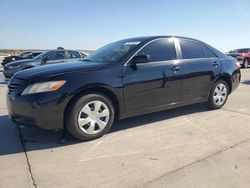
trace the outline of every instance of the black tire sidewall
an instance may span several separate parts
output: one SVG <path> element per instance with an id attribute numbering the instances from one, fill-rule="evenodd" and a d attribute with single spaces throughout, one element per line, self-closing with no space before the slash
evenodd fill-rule
<path id="1" fill-rule="evenodd" d="M 77 139 L 85 141 L 95 139 L 100 137 L 107 133 L 113 124 L 115 114 L 113 105 L 111 101 L 105 96 L 101 94 L 96 93 L 94 94 L 87 94 L 79 98 L 73 103 L 68 111 L 68 116 L 66 119 L 66 126 L 70 133 Z M 98 100 L 105 103 L 109 109 L 110 113 L 110 115 L 109 120 L 107 125 L 103 130 L 98 133 L 91 135 L 85 133 L 79 128 L 78 123 L 78 116 L 83 106 L 92 101 L 95 101 L 93 100 Z"/>

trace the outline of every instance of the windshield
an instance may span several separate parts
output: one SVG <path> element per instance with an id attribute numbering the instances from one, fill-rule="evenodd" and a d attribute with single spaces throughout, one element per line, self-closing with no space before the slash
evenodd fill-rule
<path id="1" fill-rule="evenodd" d="M 31 53 L 32 52 L 23 52 L 18 55 L 22 57 L 24 56 Z"/>
<path id="2" fill-rule="evenodd" d="M 33 58 L 35 60 L 39 60 L 45 57 L 49 52 L 50 51 L 46 51 L 42 52 L 42 53 L 38 55 Z"/>
<path id="3" fill-rule="evenodd" d="M 120 61 L 123 57 L 133 49 L 139 44 L 141 43 L 141 41 L 135 40 L 122 40 L 124 41 L 120 41 L 109 44 L 101 48 L 92 54 L 88 55 L 87 57 L 82 60 L 86 61 L 105 62 L 116 62 Z"/>

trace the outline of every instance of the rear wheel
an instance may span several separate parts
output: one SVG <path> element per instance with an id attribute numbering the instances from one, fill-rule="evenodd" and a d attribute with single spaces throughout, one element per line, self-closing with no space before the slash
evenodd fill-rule
<path id="1" fill-rule="evenodd" d="M 245 59 L 243 63 L 243 67 L 246 68 L 248 68 L 249 60 L 247 59 Z"/>
<path id="2" fill-rule="evenodd" d="M 88 94 L 79 98 L 70 106 L 68 111 L 70 115 L 66 119 L 66 126 L 70 133 L 76 138 L 80 140 L 90 140 L 98 138 L 104 135 L 111 127 L 113 123 L 114 119 L 114 108 L 112 103 L 106 96 L 99 94 Z"/>
<path id="3" fill-rule="evenodd" d="M 229 89 L 228 84 L 223 80 L 218 80 L 214 85 L 210 93 L 209 99 L 207 103 L 208 108 L 213 109 L 218 109 L 222 107 L 223 107 L 226 102 L 228 97 Z"/>

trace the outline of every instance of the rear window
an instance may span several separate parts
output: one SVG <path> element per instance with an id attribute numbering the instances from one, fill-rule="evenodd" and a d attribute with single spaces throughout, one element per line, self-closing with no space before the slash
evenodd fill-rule
<path id="1" fill-rule="evenodd" d="M 212 51 L 205 46 L 203 46 L 204 51 L 206 59 L 207 58 L 213 58 L 217 57 Z"/>
<path id="2" fill-rule="evenodd" d="M 182 53 L 182 58 L 185 59 L 189 59 L 204 58 L 204 54 L 203 49 L 201 45 L 199 43 L 188 40 L 180 40 L 181 49 Z"/>

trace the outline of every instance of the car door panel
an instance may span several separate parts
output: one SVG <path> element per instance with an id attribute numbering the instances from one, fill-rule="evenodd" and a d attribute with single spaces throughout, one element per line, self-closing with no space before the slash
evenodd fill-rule
<path id="1" fill-rule="evenodd" d="M 213 62 L 216 61 L 211 59 L 207 59 L 203 58 L 205 59 L 197 59 L 183 60 L 183 91 L 182 100 L 185 101 L 195 100 L 194 101 L 204 100 L 208 97 L 209 91 L 213 83 L 213 79 L 217 73 L 220 69 L 221 65 L 217 67 L 213 66 Z"/>
<path id="2" fill-rule="evenodd" d="M 168 62 L 155 62 L 137 65 L 137 69 L 132 68 L 127 66 L 125 71 L 125 75 L 123 79 L 124 89 L 124 94 L 126 103 L 125 105 L 127 113 L 135 112 L 150 111 L 150 109 L 160 108 L 164 108 L 164 106 L 171 105 L 180 102 L 181 96 L 181 88 L 182 84 L 181 75 L 181 71 L 177 72 L 173 70 L 173 66 L 177 64 L 173 61 Z"/>
<path id="3" fill-rule="evenodd" d="M 191 101 L 195 102 L 200 101 L 206 101 L 210 92 L 211 87 L 212 87 L 215 76 L 220 72 L 221 68 L 221 64 L 219 59 L 205 46 L 196 41 L 186 40 L 181 39 L 180 42 L 181 51 L 183 60 L 181 60 L 183 64 L 183 87 L 182 98 L 183 102 L 187 101 Z"/>
<path id="4" fill-rule="evenodd" d="M 177 54 L 175 42 L 171 40 L 165 38 L 152 41 L 140 50 L 136 55 L 147 55 L 149 58 L 149 63 L 137 64 L 136 63 L 136 67 L 127 65 L 125 69 L 123 81 L 124 85 L 124 94 L 126 113 L 140 113 L 154 111 L 158 109 L 163 109 L 167 106 L 172 104 L 179 103 L 181 99 L 181 89 L 182 85 L 181 74 L 181 65 L 177 59 Z"/>
<path id="5" fill-rule="evenodd" d="M 59 59 L 61 60 L 49 60 L 45 63 L 48 64 L 53 64 L 60 63 L 64 62 L 64 59 Z"/>

